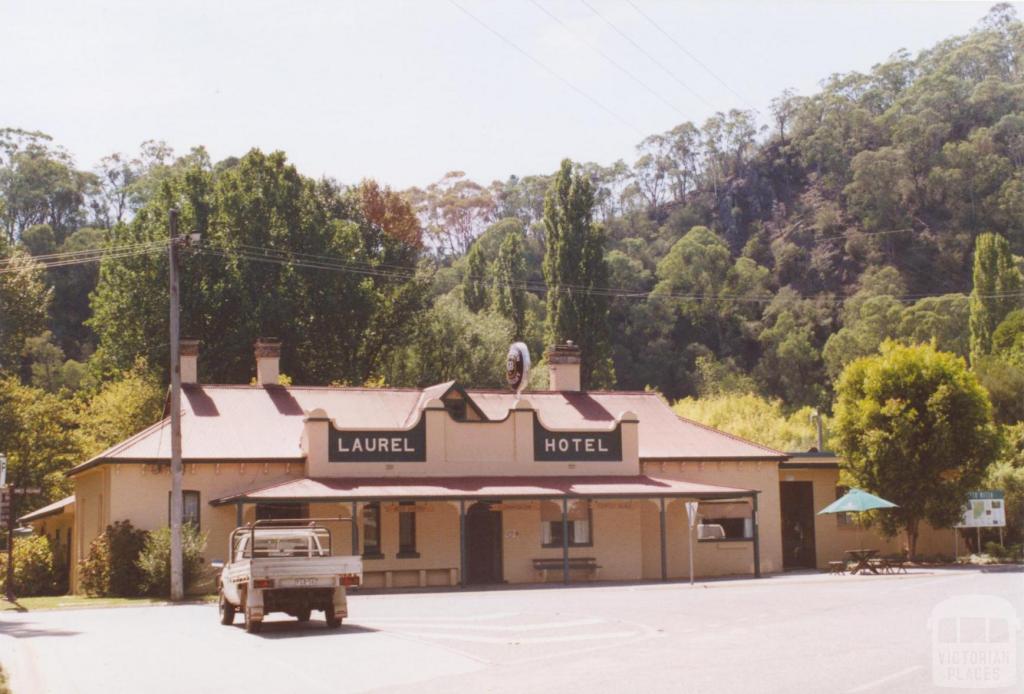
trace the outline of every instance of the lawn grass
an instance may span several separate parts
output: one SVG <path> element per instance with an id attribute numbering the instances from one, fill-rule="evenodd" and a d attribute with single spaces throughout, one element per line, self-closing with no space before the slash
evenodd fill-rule
<path id="1" fill-rule="evenodd" d="M 31 611 L 65 609 L 124 607 L 169 604 L 167 600 L 159 598 L 142 597 L 138 598 L 101 598 L 78 595 L 68 595 L 64 596 L 44 596 L 20 598 L 13 604 L 0 598 L 0 611 Z M 189 598 L 188 602 L 211 602 L 216 600 L 216 596 L 195 596 Z M 0 689 L 0 694 L 4 691 Z"/>

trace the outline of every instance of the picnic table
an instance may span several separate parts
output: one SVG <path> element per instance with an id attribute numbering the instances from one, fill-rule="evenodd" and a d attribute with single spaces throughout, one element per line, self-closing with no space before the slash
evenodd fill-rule
<path id="1" fill-rule="evenodd" d="M 852 549 L 845 551 L 856 564 L 851 570 L 851 574 L 866 573 L 879 574 L 878 567 L 871 561 L 879 554 L 879 550 L 869 549 Z"/>

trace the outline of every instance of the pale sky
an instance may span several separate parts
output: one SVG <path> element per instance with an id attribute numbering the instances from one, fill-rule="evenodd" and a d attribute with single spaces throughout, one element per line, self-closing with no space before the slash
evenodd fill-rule
<path id="1" fill-rule="evenodd" d="M 716 110 L 755 107 L 764 117 L 770 100 L 788 86 L 808 95 L 832 72 L 865 71 L 901 47 L 916 52 L 946 37 L 967 31 L 986 13 L 992 2 L 827 2 L 631 0 L 672 38 L 659 32 L 625 0 L 321 0 L 0 0 L 0 125 L 44 130 L 74 154 L 79 167 L 92 168 L 101 156 L 117 151 L 134 153 L 145 139 L 164 139 L 180 153 L 202 143 L 216 160 L 256 148 L 284 150 L 304 174 L 354 182 L 369 176 L 398 188 L 429 183 L 456 168 L 481 182 L 555 170 L 561 157 L 607 164 L 621 158 L 632 163 L 636 144 L 648 134 L 664 131 L 687 119 L 699 123 Z M 673 39 L 713 71 L 713 75 L 674 44 Z"/>

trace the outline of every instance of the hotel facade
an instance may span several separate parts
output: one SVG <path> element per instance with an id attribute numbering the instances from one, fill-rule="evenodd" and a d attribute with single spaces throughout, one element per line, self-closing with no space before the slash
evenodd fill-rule
<path id="1" fill-rule="evenodd" d="M 786 454 L 678 417 L 657 393 L 581 391 L 579 349 L 570 343 L 548 350 L 550 391 L 520 393 L 467 388 L 453 381 L 421 389 L 278 386 L 280 343 L 262 339 L 255 344 L 255 385 L 214 385 L 197 383 L 198 342 L 183 340 L 181 361 L 184 518 L 207 536 L 204 560 L 225 559 L 228 535 L 235 526 L 263 518 L 356 518 L 330 524 L 334 552 L 358 554 L 364 558 L 364 585 L 380 588 L 604 580 L 633 581 L 688 577 L 690 542 L 697 577 L 770 574 L 793 568 L 823 568 L 854 546 L 899 551 L 902 540 L 882 538 L 843 517 L 815 515 L 838 494 L 838 462 L 828 454 Z M 169 524 L 170 419 L 166 418 L 69 471 L 75 494 L 21 517 L 68 559 L 72 590 L 78 589 L 77 563 L 87 556 L 90 543 L 114 521 L 128 520 L 137 528 L 152 530 Z M 918 543 L 922 553 L 950 553 L 954 543 L 952 531 L 924 529 Z M 695 502 L 695 530 L 689 530 L 687 502 Z"/>

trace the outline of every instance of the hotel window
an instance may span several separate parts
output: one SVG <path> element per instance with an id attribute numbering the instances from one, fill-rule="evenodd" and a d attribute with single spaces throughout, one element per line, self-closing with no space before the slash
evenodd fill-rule
<path id="1" fill-rule="evenodd" d="M 277 520 L 304 519 L 309 517 L 309 513 L 308 504 L 261 503 L 256 505 L 255 514 L 255 520 Z"/>
<path id="2" fill-rule="evenodd" d="M 365 504 L 362 510 L 363 520 L 363 556 L 369 558 L 382 558 L 381 545 L 381 534 L 380 529 L 381 511 L 380 504 L 376 502 Z"/>
<path id="3" fill-rule="evenodd" d="M 192 490 L 185 490 L 182 492 L 183 498 L 183 504 L 182 525 L 190 524 L 194 526 L 195 530 L 199 532 L 200 526 L 200 492 Z M 170 525 L 170 492 L 168 492 L 168 525 Z"/>
<path id="4" fill-rule="evenodd" d="M 749 540 L 753 538 L 753 521 L 751 504 L 744 502 L 701 502 L 698 508 L 700 520 L 697 530 L 698 541 Z"/>
<path id="5" fill-rule="evenodd" d="M 846 513 L 836 513 L 836 518 L 837 526 L 841 528 L 844 527 L 852 527 L 856 526 L 856 519 L 854 514 Z M 835 495 L 837 500 L 846 494 L 849 490 L 849 488 L 845 486 L 837 486 L 835 490 Z"/>
<path id="6" fill-rule="evenodd" d="M 411 502 L 401 502 L 399 505 L 399 547 L 398 558 L 418 558 L 419 554 L 416 548 L 416 520 L 415 503 Z"/>
<path id="7" fill-rule="evenodd" d="M 593 542 L 592 533 L 592 512 L 589 500 L 578 500 L 570 502 L 568 510 L 568 546 L 573 547 L 581 547 L 592 546 Z M 546 501 L 541 503 L 541 522 L 542 546 L 547 547 L 563 547 L 562 507 L 560 502 Z"/>

